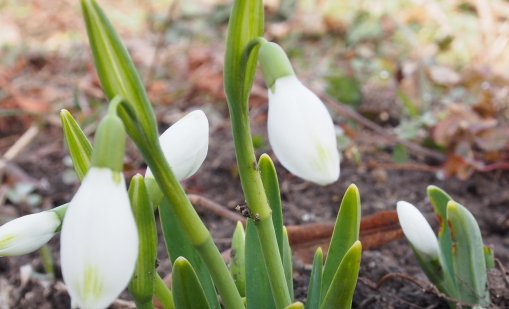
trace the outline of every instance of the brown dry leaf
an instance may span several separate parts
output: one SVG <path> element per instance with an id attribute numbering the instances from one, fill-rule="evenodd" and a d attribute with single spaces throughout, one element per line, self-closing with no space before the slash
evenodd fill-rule
<path id="1" fill-rule="evenodd" d="M 288 226 L 287 229 L 290 243 L 296 256 L 304 263 L 311 263 L 316 248 L 320 246 L 326 253 L 334 227 L 334 223 L 327 223 L 323 224 L 317 223 L 312 224 L 293 226 Z M 361 219 L 360 232 L 361 241 L 365 250 L 377 248 L 402 237 L 402 231 L 399 225 L 397 214 L 395 211 L 382 211 L 372 215 L 366 216 Z"/>
<path id="2" fill-rule="evenodd" d="M 223 87 L 223 61 L 222 57 L 218 51 L 214 51 L 211 49 L 197 48 L 190 51 L 187 60 L 190 79 L 193 85 L 194 90 L 207 93 L 213 97 L 221 100 L 225 99 Z"/>

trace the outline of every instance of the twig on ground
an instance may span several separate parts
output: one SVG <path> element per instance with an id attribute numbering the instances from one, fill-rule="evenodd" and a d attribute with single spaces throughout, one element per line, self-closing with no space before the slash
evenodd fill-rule
<path id="1" fill-rule="evenodd" d="M 39 133 L 39 129 L 37 125 L 32 125 L 4 154 L 0 160 L 0 180 L 3 176 L 3 174 L 9 162 L 17 156 L 30 144 Z"/>
<path id="2" fill-rule="evenodd" d="M 450 297 L 439 291 L 432 283 L 428 282 L 422 282 L 408 275 L 400 273 L 389 273 L 385 275 L 376 283 L 367 278 L 358 277 L 360 281 L 372 289 L 377 290 L 381 288 L 385 283 L 391 280 L 398 279 L 413 283 L 415 285 L 420 288 L 425 292 L 429 292 L 446 301 L 455 303 L 456 305 L 468 307 L 469 305 L 458 300 Z"/>
<path id="3" fill-rule="evenodd" d="M 173 0 L 169 5 L 163 24 L 160 30 L 157 34 L 153 59 L 147 71 L 145 81 L 145 86 L 154 79 L 155 71 L 158 64 L 161 50 L 164 46 L 165 34 L 168 29 L 171 25 L 175 17 L 175 15 L 178 5 L 179 1 Z"/>
<path id="4" fill-rule="evenodd" d="M 192 204 L 198 207 L 211 212 L 222 217 L 235 222 L 239 221 L 245 224 L 246 219 L 242 216 L 229 210 L 221 205 L 211 200 L 199 195 L 191 194 L 187 194 Z"/>
<path id="5" fill-rule="evenodd" d="M 336 102 L 331 98 L 325 95 L 321 96 L 321 97 L 325 104 L 336 113 L 355 121 L 361 125 L 373 131 L 392 143 L 398 143 L 404 145 L 408 150 L 416 155 L 428 157 L 445 163 L 446 157 L 444 154 L 431 150 L 409 141 L 397 137 L 393 132 L 389 132 L 382 127 L 361 115 L 349 107 Z"/>
<path id="6" fill-rule="evenodd" d="M 437 173 L 440 169 L 438 168 L 424 164 L 412 163 L 383 163 L 377 162 L 370 160 L 367 165 L 371 168 L 380 168 L 388 170 L 395 170 L 412 171 L 416 171 L 433 173 Z"/>

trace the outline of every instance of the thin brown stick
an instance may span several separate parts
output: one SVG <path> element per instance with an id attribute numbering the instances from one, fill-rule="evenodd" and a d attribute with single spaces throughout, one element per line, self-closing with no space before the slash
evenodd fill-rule
<path id="1" fill-rule="evenodd" d="M 204 210 L 208 211 L 232 221 L 235 222 L 239 221 L 245 224 L 246 219 L 242 216 L 229 210 L 221 205 L 209 199 L 199 195 L 191 194 L 187 194 L 192 204 Z"/>
<path id="2" fill-rule="evenodd" d="M 447 159 L 444 154 L 431 150 L 409 141 L 397 137 L 395 133 L 389 132 L 385 129 L 377 124 L 359 114 L 351 108 L 342 104 L 339 104 L 329 96 L 323 95 L 321 97 L 325 104 L 335 112 L 345 117 L 355 121 L 361 125 L 373 131 L 378 134 L 389 142 L 402 144 L 411 152 L 416 155 L 421 155 L 443 162 Z"/>
<path id="3" fill-rule="evenodd" d="M 22 136 L 6 151 L 0 160 L 0 179 L 2 178 L 4 171 L 7 166 L 7 164 L 22 152 L 34 139 L 39 133 L 39 129 L 37 125 L 32 125 L 28 130 L 24 132 Z"/>
<path id="4" fill-rule="evenodd" d="M 457 305 L 466 307 L 470 305 L 460 301 L 456 299 L 450 297 L 443 293 L 438 290 L 436 286 L 429 282 L 422 282 L 408 275 L 400 273 L 390 273 L 383 276 L 375 285 L 375 289 L 377 290 L 387 282 L 391 280 L 398 279 L 407 281 L 412 283 L 420 288 L 425 292 L 430 292 L 443 299 L 449 302 L 453 302 Z"/>
<path id="5" fill-rule="evenodd" d="M 423 164 L 413 163 L 383 163 L 377 162 L 370 160 L 367 165 L 371 168 L 380 168 L 388 170 L 395 170 L 412 171 L 416 171 L 432 173 L 437 173 L 439 170 L 439 168 Z"/>

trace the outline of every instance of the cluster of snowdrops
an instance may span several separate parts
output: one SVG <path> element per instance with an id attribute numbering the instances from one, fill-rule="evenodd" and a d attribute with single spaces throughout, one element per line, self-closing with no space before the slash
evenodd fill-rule
<path id="1" fill-rule="evenodd" d="M 238 225 L 232 238 L 232 256 L 230 264 L 226 265 L 210 234 L 192 206 L 179 182 L 195 174 L 205 159 L 208 148 L 209 126 L 205 112 L 198 110 L 189 113 L 159 136 L 153 111 L 138 74 L 126 49 L 104 13 L 94 0 L 82 0 L 83 13 L 97 72 L 109 103 L 108 110 L 97 129 L 93 146 L 70 113 L 64 110 L 60 113 L 66 143 L 76 172 L 82 184 L 70 202 L 50 210 L 14 219 L 0 227 L 0 257 L 28 254 L 42 247 L 56 234 L 60 233 L 62 275 L 73 305 L 82 308 L 107 308 L 127 287 L 138 308 L 154 308 L 154 297 L 165 308 L 337 308 L 351 308 L 363 248 L 358 238 L 361 212 L 359 192 L 354 185 L 349 187 L 343 198 L 326 259 L 319 247 L 313 261 L 306 304 L 294 300 L 291 251 L 283 221 L 277 175 L 271 158 L 265 154 L 257 159 L 254 152 L 249 123 L 248 98 L 256 67 L 260 64 L 268 90 L 268 136 L 275 156 L 288 171 L 301 178 L 319 185 L 328 185 L 337 181 L 341 172 L 335 125 L 328 111 L 320 99 L 297 79 L 287 56 L 280 46 L 263 39 L 263 6 L 260 0 L 235 0 L 230 18 L 224 68 L 225 86 L 240 177 L 248 209 L 246 226 Z M 493 254 L 483 243 L 477 223 L 470 212 L 437 187 L 429 186 L 428 196 L 440 221 L 440 231 L 437 237 L 424 217 L 413 205 L 403 201 L 398 203 L 397 210 L 402 229 L 423 270 L 436 287 L 447 295 L 449 306 L 488 306 L 489 300 L 486 278 L 487 269 L 493 266 Z M 148 166 L 145 175 L 134 175 L 127 190 L 123 174 L 123 163 L 126 135 L 135 143 Z M 156 269 L 157 250 L 156 213 L 158 211 L 164 241 L 173 269 L 171 290 L 162 279 Z"/>

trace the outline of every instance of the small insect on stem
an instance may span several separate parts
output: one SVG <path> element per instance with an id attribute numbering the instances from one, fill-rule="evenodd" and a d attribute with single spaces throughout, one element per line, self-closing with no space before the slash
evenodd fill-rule
<path id="1" fill-rule="evenodd" d="M 255 160 L 252 164 L 252 166 L 255 171 L 259 171 L 259 167 L 257 162 Z"/>
<path id="2" fill-rule="evenodd" d="M 248 209 L 247 204 L 240 204 L 236 206 L 235 205 L 235 210 L 239 213 L 244 217 L 246 218 L 250 218 L 251 216 L 251 214 L 249 208 Z"/>

